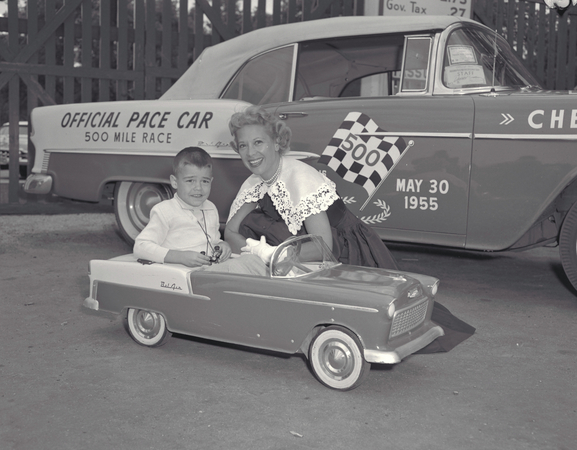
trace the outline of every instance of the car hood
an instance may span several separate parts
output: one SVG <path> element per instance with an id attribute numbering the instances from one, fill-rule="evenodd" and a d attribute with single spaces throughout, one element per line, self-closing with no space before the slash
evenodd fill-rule
<path id="1" fill-rule="evenodd" d="M 307 283 L 321 285 L 328 290 L 337 290 L 341 292 L 345 290 L 352 291 L 354 296 L 358 296 L 359 292 L 372 293 L 389 296 L 393 299 L 399 297 L 401 293 L 419 282 L 411 276 L 405 273 L 397 271 L 391 271 L 383 269 L 346 265 L 339 265 L 335 267 L 302 277 L 301 280 Z"/>

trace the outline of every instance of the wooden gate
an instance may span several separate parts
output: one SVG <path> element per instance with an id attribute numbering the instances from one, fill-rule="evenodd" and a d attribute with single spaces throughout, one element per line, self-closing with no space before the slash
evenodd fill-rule
<path id="1" fill-rule="evenodd" d="M 567 90 L 573 89 L 577 84 L 576 64 L 577 54 L 577 7 L 570 7 L 562 13 L 550 9 L 540 0 L 476 0 L 474 8 L 474 19 L 494 29 L 507 39 L 509 43 L 528 68 L 534 73 L 543 86 L 548 89 Z"/>
<path id="2" fill-rule="evenodd" d="M 206 47 L 263 26 L 335 16 L 363 14 L 363 0 L 244 0 L 78 0 L 30 0 L 22 7 L 17 0 L 5 0 L 8 6 L 8 17 L 0 17 L 0 124 L 9 123 L 9 202 L 19 202 L 18 121 L 27 121 L 31 110 L 40 105 L 117 100 L 154 99 L 164 93 Z M 33 159 L 33 150 L 30 144 L 29 160 Z"/>
<path id="3" fill-rule="evenodd" d="M 26 3 L 15 0 L 0 0 L 8 5 L 8 17 L 0 17 L 0 124 L 9 123 L 9 139 L 8 202 L 18 202 L 20 192 L 18 155 L 19 121 L 28 121 L 30 111 L 36 106 L 67 103 L 143 99 L 155 99 L 165 92 L 205 48 L 254 29 L 277 24 L 344 15 L 363 15 L 365 0 L 241 0 L 30 0 Z M 571 7 L 562 15 L 548 8 L 539 0 L 473 0 L 474 18 L 504 35 L 526 63 L 548 89 L 572 89 L 576 84 L 577 7 Z M 33 157 L 33 148 L 29 145 L 29 165 Z M 6 187 L 0 182 L 0 195 Z"/>

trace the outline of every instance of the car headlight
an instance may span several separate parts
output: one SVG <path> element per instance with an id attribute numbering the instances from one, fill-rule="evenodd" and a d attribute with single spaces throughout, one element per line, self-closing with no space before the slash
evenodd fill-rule
<path id="1" fill-rule="evenodd" d="M 392 318 L 396 310 L 395 304 L 393 303 L 391 303 L 388 308 L 387 310 L 387 314 L 389 318 Z"/>

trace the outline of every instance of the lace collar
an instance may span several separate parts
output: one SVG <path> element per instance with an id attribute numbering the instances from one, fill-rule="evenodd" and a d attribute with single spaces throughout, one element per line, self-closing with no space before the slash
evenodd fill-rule
<path id="1" fill-rule="evenodd" d="M 231 207 L 228 220 L 232 218 L 244 203 L 254 203 L 261 199 L 268 193 L 276 209 L 287 225 L 290 232 L 294 235 L 301 229 L 304 220 L 311 215 L 327 210 L 330 205 L 339 198 L 334 183 L 325 176 L 312 167 L 300 161 L 291 158 L 283 157 L 283 163 L 282 170 L 276 182 L 268 187 L 258 175 L 251 175 L 242 185 Z"/>

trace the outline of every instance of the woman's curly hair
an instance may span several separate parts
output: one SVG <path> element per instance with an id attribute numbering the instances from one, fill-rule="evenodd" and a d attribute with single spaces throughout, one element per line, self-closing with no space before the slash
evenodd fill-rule
<path id="1" fill-rule="evenodd" d="M 262 125 L 270 136 L 279 146 L 279 150 L 280 154 L 286 154 L 290 149 L 291 130 L 283 121 L 265 109 L 259 106 L 250 106 L 243 111 L 235 113 L 231 117 L 229 124 L 229 129 L 232 135 L 235 139 L 230 143 L 234 150 L 238 152 L 236 140 L 236 134 L 238 130 L 247 125 Z"/>

